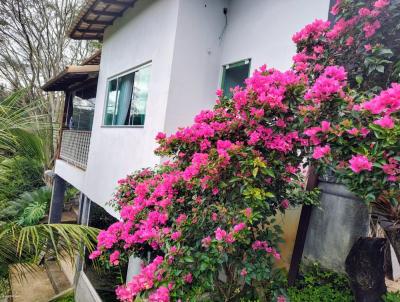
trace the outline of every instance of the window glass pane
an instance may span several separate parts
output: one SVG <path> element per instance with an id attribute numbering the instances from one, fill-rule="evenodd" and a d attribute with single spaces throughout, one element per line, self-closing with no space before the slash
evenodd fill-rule
<path id="1" fill-rule="evenodd" d="M 96 86 L 91 86 L 86 88 L 81 89 L 75 92 L 73 99 L 73 113 L 68 123 L 69 129 L 89 131 L 92 129 L 93 119 L 95 106 L 96 94 Z"/>
<path id="2" fill-rule="evenodd" d="M 130 73 L 118 79 L 118 90 L 117 103 L 115 112 L 113 125 L 128 125 L 128 116 L 132 95 L 133 84 L 134 78 L 134 73 Z"/>
<path id="3" fill-rule="evenodd" d="M 224 66 L 223 77 L 222 88 L 226 96 L 230 97 L 232 96 L 231 89 L 235 88 L 236 86 L 243 87 L 244 87 L 244 81 L 249 75 L 250 64 L 248 60 L 245 61 L 245 62 Z"/>
<path id="4" fill-rule="evenodd" d="M 109 82 L 108 94 L 107 99 L 107 103 L 104 121 L 105 126 L 106 125 L 112 125 L 113 123 L 115 107 L 116 103 L 117 93 L 117 89 L 118 83 L 117 79 L 114 79 Z"/>
<path id="5" fill-rule="evenodd" d="M 104 121 L 104 125 L 144 125 L 146 108 L 146 104 L 148 96 L 148 88 L 150 76 L 150 66 L 146 66 L 136 71 L 109 81 L 107 100 Z"/>
<path id="6" fill-rule="evenodd" d="M 135 73 L 135 78 L 133 88 L 132 102 L 130 110 L 130 114 L 129 125 L 144 125 L 145 118 L 146 106 L 148 95 L 148 91 L 150 76 L 150 66 L 146 66 Z"/>

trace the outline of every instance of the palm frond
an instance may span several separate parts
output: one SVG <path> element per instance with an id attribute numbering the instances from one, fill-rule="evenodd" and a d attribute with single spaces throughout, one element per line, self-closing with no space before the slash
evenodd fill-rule
<path id="1" fill-rule="evenodd" d="M 96 237 L 100 230 L 86 226 L 67 224 L 45 224 L 23 227 L 16 224 L 9 224 L 0 228 L 0 263 L 7 265 L 20 264 L 21 269 L 29 268 L 33 269 L 39 260 L 43 257 L 44 253 L 53 257 L 58 261 L 67 257 L 73 262 L 78 253 L 83 256 L 84 246 L 90 252 L 94 249 Z"/>

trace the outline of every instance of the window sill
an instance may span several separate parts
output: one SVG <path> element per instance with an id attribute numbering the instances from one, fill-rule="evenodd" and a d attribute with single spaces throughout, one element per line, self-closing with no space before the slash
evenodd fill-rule
<path id="1" fill-rule="evenodd" d="M 109 129 L 118 128 L 144 128 L 144 125 L 102 125 L 101 128 L 105 128 Z"/>

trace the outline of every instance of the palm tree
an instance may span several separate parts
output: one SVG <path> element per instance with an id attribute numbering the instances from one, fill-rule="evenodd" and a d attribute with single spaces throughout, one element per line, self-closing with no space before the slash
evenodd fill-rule
<path id="1" fill-rule="evenodd" d="M 77 255 L 83 256 L 84 247 L 90 252 L 94 249 L 96 237 L 100 230 L 87 226 L 68 224 L 41 224 L 23 227 L 15 223 L 10 223 L 0 227 L 0 263 L 7 267 L 16 264 L 20 264 L 16 267 L 21 272 L 26 269 L 34 270 L 37 265 L 45 255 L 54 257 L 58 261 L 67 257 L 73 262 Z"/>
<path id="2" fill-rule="evenodd" d="M 26 104 L 23 100 L 26 95 L 26 90 L 21 90 L 13 93 L 4 99 L 0 99 L 0 161 L 5 158 L 9 158 L 17 155 L 30 158 L 41 162 L 44 169 L 51 168 L 52 163 L 53 137 L 52 125 L 47 114 L 42 114 L 45 104 L 40 100 Z"/>

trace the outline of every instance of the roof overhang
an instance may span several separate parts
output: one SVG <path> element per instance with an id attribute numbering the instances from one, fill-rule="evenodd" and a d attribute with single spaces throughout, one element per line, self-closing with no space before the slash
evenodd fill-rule
<path id="1" fill-rule="evenodd" d="M 100 65 L 101 55 L 101 49 L 99 49 L 93 54 L 82 62 L 80 65 Z"/>
<path id="2" fill-rule="evenodd" d="M 45 84 L 41 88 L 45 91 L 66 91 L 70 86 L 75 84 L 79 82 L 83 82 L 90 79 L 98 77 L 99 69 L 99 65 L 89 65 L 77 66 L 71 65 L 73 66 L 67 66 L 64 71 L 63 71 L 56 76 L 51 79 Z"/>
<path id="3" fill-rule="evenodd" d="M 122 16 L 125 11 L 130 7 L 132 7 L 137 0 L 87 0 L 72 25 L 68 33 L 68 36 L 73 39 L 80 40 L 102 40 L 106 28 L 111 25 L 117 18 Z"/>

